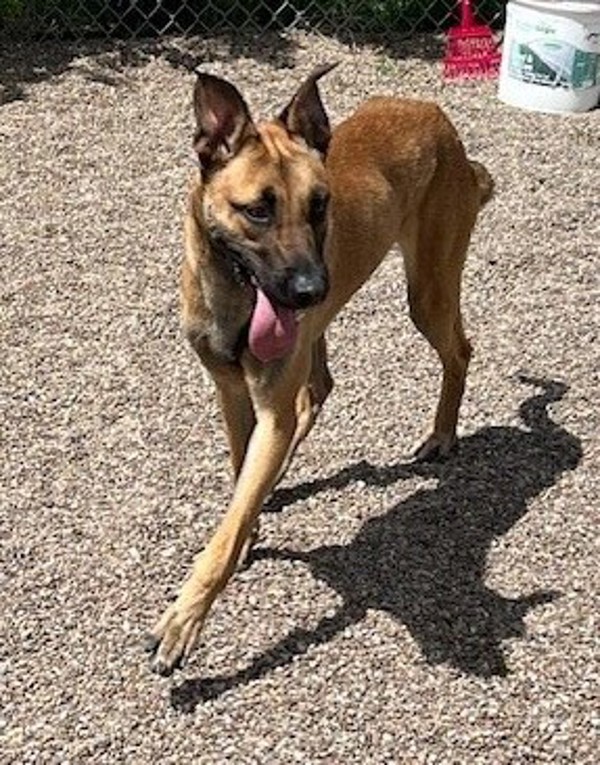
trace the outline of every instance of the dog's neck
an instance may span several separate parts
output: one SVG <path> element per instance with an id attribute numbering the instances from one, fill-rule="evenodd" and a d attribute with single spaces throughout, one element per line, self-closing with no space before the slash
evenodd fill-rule
<path id="1" fill-rule="evenodd" d="M 201 194 L 192 194 L 186 224 L 195 230 L 188 232 L 187 264 L 193 277 L 197 309 L 194 333 L 203 343 L 207 343 L 212 354 L 229 362 L 237 361 L 245 343 L 247 329 L 254 303 L 254 290 L 242 276 L 239 265 L 227 252 L 212 241 L 204 215 Z M 193 182 L 201 184 L 200 179 Z"/>

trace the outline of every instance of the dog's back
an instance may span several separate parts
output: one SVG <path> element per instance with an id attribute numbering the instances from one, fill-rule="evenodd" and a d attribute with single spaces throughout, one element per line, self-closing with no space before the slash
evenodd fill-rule
<path id="1" fill-rule="evenodd" d="M 483 204 L 491 195 L 492 184 L 490 176 L 480 163 L 472 163 L 467 159 L 464 148 L 454 127 L 439 106 L 429 102 L 388 97 L 376 97 L 367 101 L 335 129 L 330 146 L 327 161 L 327 169 L 334 188 L 333 196 L 341 202 L 356 195 L 357 187 L 367 191 L 375 189 L 379 183 L 387 183 L 393 190 L 397 210 L 407 212 L 407 201 L 412 206 L 417 205 L 436 172 L 443 175 L 444 183 L 461 186 L 461 199 L 454 202 Z"/>
<path id="2" fill-rule="evenodd" d="M 339 281 L 344 287 L 335 293 L 336 303 L 329 312 L 333 314 L 366 279 L 393 245 L 398 242 L 408 260 L 435 260 L 443 269 L 447 260 L 462 259 L 465 248 L 457 244 L 469 235 L 480 207 L 491 196 L 492 180 L 483 166 L 469 161 L 454 126 L 437 104 L 409 99 L 377 97 L 367 101 L 334 130 L 326 162 L 332 197 L 332 225 L 328 261 L 333 281 Z"/>

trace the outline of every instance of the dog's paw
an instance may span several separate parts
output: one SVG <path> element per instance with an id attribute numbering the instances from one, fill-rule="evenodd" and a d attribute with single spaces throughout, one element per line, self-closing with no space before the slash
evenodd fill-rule
<path id="1" fill-rule="evenodd" d="M 428 462 L 446 459 L 456 447 L 457 441 L 455 434 L 447 436 L 441 436 L 436 434 L 432 434 L 421 444 L 414 454 L 415 460 L 419 462 Z"/>
<path id="2" fill-rule="evenodd" d="M 236 570 L 238 572 L 242 572 L 248 569 L 252 565 L 254 548 L 259 538 L 260 528 L 259 521 L 256 522 L 249 536 L 245 541 L 237 561 Z"/>
<path id="3" fill-rule="evenodd" d="M 167 609 L 152 632 L 147 635 L 144 641 L 144 648 L 150 655 L 151 670 L 162 676 L 169 676 L 175 670 L 183 667 L 196 644 L 204 621 L 199 618 L 191 610 L 180 608 L 177 601 Z"/>

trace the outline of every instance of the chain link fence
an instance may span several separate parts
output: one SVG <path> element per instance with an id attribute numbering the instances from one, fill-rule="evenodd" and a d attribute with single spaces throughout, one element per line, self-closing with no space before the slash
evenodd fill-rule
<path id="1" fill-rule="evenodd" d="M 259 33 L 265 31 L 314 31 L 342 36 L 403 34 L 408 35 L 418 32 L 440 32 L 457 21 L 459 0 L 0 0 L 0 29 L 6 34 L 36 39 L 80 40 L 103 37 L 124 39 L 153 38 L 165 35 L 194 35 L 228 33 Z M 502 26 L 506 2 L 498 0 L 481 0 L 475 3 L 479 20 L 497 27 Z"/>

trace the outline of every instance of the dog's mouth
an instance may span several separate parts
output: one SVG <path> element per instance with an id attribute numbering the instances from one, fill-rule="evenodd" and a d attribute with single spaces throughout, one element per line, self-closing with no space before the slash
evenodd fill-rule
<path id="1" fill-rule="evenodd" d="M 214 249 L 221 257 L 221 261 L 238 284 L 252 287 L 255 297 L 248 329 L 248 345 L 251 352 L 261 363 L 268 363 L 290 354 L 293 350 L 298 332 L 298 324 L 307 308 L 322 302 L 328 290 L 328 277 L 325 267 L 317 268 L 306 265 L 302 268 L 289 269 L 286 273 L 280 272 L 279 277 L 263 274 L 250 252 L 233 237 L 215 227 L 211 232 L 211 242 Z"/>
<path id="2" fill-rule="evenodd" d="M 248 337 L 248 344 L 251 352 L 261 363 L 267 363 L 286 356 L 293 350 L 297 337 L 300 312 L 285 306 L 270 298 L 258 284 L 255 279 L 251 279 L 256 293 L 256 298 L 250 321 Z"/>
<path id="3" fill-rule="evenodd" d="M 292 351 L 298 334 L 298 325 L 306 310 L 323 302 L 328 292 L 329 282 L 327 270 L 324 265 L 313 263 L 300 268 L 295 268 L 282 279 L 273 283 L 262 282 L 254 275 L 249 279 L 255 291 L 255 300 L 249 326 L 248 341 L 250 350 L 254 356 L 264 363 L 283 357 Z"/>

